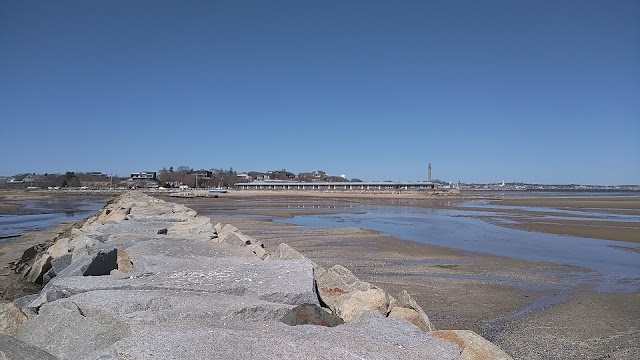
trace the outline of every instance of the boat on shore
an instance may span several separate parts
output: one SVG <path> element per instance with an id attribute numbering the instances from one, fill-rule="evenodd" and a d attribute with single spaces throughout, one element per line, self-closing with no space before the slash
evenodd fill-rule
<path id="1" fill-rule="evenodd" d="M 217 188 L 211 189 L 208 190 L 209 193 L 227 193 L 228 191 L 227 189 L 218 187 Z"/>

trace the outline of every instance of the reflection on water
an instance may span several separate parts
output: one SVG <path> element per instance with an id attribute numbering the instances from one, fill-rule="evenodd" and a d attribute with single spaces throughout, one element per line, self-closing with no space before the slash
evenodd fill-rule
<path id="1" fill-rule="evenodd" d="M 554 215 L 543 215 L 544 218 L 557 219 L 584 220 L 612 221 L 629 222 L 640 222 L 640 215 L 619 214 L 606 211 L 616 209 L 596 209 L 586 208 L 577 210 L 539 206 L 515 206 L 496 204 L 486 200 L 473 200 L 460 203 L 459 207 L 480 208 L 491 210 L 514 210 L 530 212 L 556 214 Z"/>
<path id="2" fill-rule="evenodd" d="M 275 221 L 298 225 L 328 227 L 356 227 L 370 229 L 397 236 L 403 239 L 476 252 L 522 259 L 577 266 L 592 269 L 598 272 L 597 279 L 589 279 L 596 283 L 598 289 L 608 291 L 631 291 L 640 288 L 640 244 L 525 231 L 517 230 L 495 225 L 467 216 L 490 215 L 491 212 L 464 211 L 444 209 L 427 209 L 403 206 L 372 206 L 362 205 L 354 209 L 362 213 L 352 213 L 321 215 L 299 215 L 289 219 L 279 219 Z M 639 250 L 629 252 L 629 248 Z M 626 249 L 619 248 L 623 243 Z"/>
<path id="3" fill-rule="evenodd" d="M 25 232 L 47 228 L 64 221 L 80 220 L 85 218 L 99 209 L 103 206 L 106 200 L 88 199 L 69 201 L 69 199 L 49 199 L 45 200 L 32 200 L 20 202 L 15 201 L 13 202 L 23 205 L 25 214 L 13 215 L 0 215 L 0 243 L 7 241 Z"/>

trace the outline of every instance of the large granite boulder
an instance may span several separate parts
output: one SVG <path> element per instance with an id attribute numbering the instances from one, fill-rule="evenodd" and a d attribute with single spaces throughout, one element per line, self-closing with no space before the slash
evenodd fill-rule
<path id="1" fill-rule="evenodd" d="M 267 256 L 266 255 L 265 260 L 304 260 L 309 261 L 312 265 L 314 269 L 314 276 L 317 278 L 326 270 L 314 262 L 310 260 L 300 253 L 285 243 L 280 243 L 276 249 Z"/>
<path id="2" fill-rule="evenodd" d="M 23 281 L 27 282 L 43 284 L 43 277 L 51 268 L 51 263 L 52 257 L 45 252 L 38 255 L 34 262 L 28 270 L 23 276 Z"/>
<path id="3" fill-rule="evenodd" d="M 512 358 L 497 346 L 471 330 L 438 330 L 438 331 L 429 332 L 432 336 L 450 341 L 456 344 L 460 347 L 461 351 L 460 360 L 512 360 Z"/>
<path id="4" fill-rule="evenodd" d="M 280 322 L 293 326 L 310 324 L 312 325 L 316 325 L 332 327 L 344 324 L 344 321 L 339 317 L 328 312 L 324 309 L 316 305 L 310 304 L 303 304 L 297 306 L 284 315 Z"/>
<path id="5" fill-rule="evenodd" d="M 52 267 L 50 271 L 52 271 L 54 276 L 52 276 L 52 278 L 58 275 L 59 274 L 72 263 L 72 254 L 68 253 L 58 257 L 54 257 L 51 261 L 51 265 Z"/>
<path id="6" fill-rule="evenodd" d="M 222 243 L 233 245 L 238 247 L 242 247 L 246 246 L 245 240 L 244 239 L 240 237 L 239 233 L 235 232 L 230 232 L 232 233 L 225 233 L 222 235 L 218 235 L 217 242 Z"/>
<path id="7" fill-rule="evenodd" d="M 89 360 L 134 359 L 138 360 L 157 359 L 159 354 L 166 359 L 295 359 L 391 359 L 395 360 L 416 359 L 448 360 L 459 359 L 460 349 L 456 344 L 430 336 L 405 320 L 392 318 L 375 318 L 367 321 L 355 322 L 334 327 L 316 326 L 312 325 L 292 326 L 277 322 L 242 322 L 228 323 L 224 326 L 196 327 L 186 324 L 137 325 L 131 326 L 131 335 L 102 350 L 89 355 L 85 359 Z"/>
<path id="8" fill-rule="evenodd" d="M 26 343 L 40 348 L 59 358 L 68 359 L 77 358 L 104 348 L 129 335 L 129 330 L 128 326 L 115 322 L 109 323 L 101 323 L 85 316 L 76 305 L 70 302 L 54 302 L 41 308 L 38 315 L 26 321 L 19 329 L 16 334 L 16 338 Z"/>
<path id="9" fill-rule="evenodd" d="M 54 275 L 59 277 L 72 276 L 97 276 L 108 275 L 113 271 L 118 270 L 122 272 L 131 272 L 133 269 L 133 264 L 126 253 L 123 249 L 113 248 L 109 245 L 96 249 L 92 249 L 90 254 L 74 260 L 73 257 L 71 262 Z"/>
<path id="10" fill-rule="evenodd" d="M 45 351 L 35 346 L 30 345 L 11 336 L 8 336 L 0 333 L 0 360 L 58 360 L 56 357 Z"/>
<path id="11" fill-rule="evenodd" d="M 214 227 L 219 238 L 223 237 L 226 234 L 231 233 L 235 233 L 239 232 L 239 229 L 234 226 L 230 224 L 216 224 Z"/>
<path id="12" fill-rule="evenodd" d="M 208 217 L 196 217 L 189 219 L 189 221 L 175 223 L 168 228 L 168 235 L 181 236 L 186 236 L 192 238 L 209 239 L 213 239 L 216 234 L 215 230 Z"/>
<path id="13" fill-rule="evenodd" d="M 68 237 L 63 237 L 57 240 L 56 240 L 54 244 L 47 249 L 46 252 L 54 258 L 57 258 L 65 255 L 69 253 L 69 241 L 72 240 Z"/>
<path id="14" fill-rule="evenodd" d="M 27 320 L 27 316 L 19 309 L 19 307 L 12 303 L 0 303 L 0 334 L 10 335 L 14 335 L 21 324 Z"/>
<path id="15" fill-rule="evenodd" d="M 93 252 L 92 249 L 95 246 L 100 242 L 84 234 L 82 234 L 72 238 L 68 243 L 68 250 L 72 255 L 73 260 L 74 260 L 88 256 Z"/>
<path id="16" fill-rule="evenodd" d="M 145 204 L 136 204 L 136 206 L 132 207 L 127 219 L 143 222 L 148 221 L 158 222 L 159 221 L 172 223 L 179 222 L 187 222 L 193 219 L 196 215 L 195 211 L 181 204 L 168 204 L 164 202 L 156 201 L 152 201 Z"/>
<path id="17" fill-rule="evenodd" d="M 28 306 L 32 309 L 36 309 L 46 303 L 77 294 L 90 291 L 110 289 L 155 290 L 160 289 L 182 291 L 195 291 L 243 296 L 266 301 L 295 305 L 306 303 L 318 304 L 318 299 L 315 292 L 312 267 L 307 262 L 293 261 L 274 261 L 266 262 L 255 259 L 228 257 L 213 258 L 205 257 L 178 258 L 163 256 L 146 256 L 144 266 L 145 272 L 135 272 L 128 274 L 115 274 L 108 276 L 71 276 L 57 277 L 48 283 L 33 302 Z"/>
<path id="18" fill-rule="evenodd" d="M 324 303 L 337 315 L 347 322 L 351 321 L 356 315 L 358 311 L 365 310 L 376 310 L 386 316 L 388 312 L 389 298 L 385 291 L 369 283 L 360 280 L 347 269 L 339 265 L 337 265 L 322 273 L 316 280 L 319 296 Z"/>
<path id="19" fill-rule="evenodd" d="M 431 331 L 435 330 L 428 317 L 421 307 L 417 303 L 407 292 L 408 291 L 404 290 L 391 299 L 389 308 L 390 308 L 388 316 L 391 317 L 400 317 L 409 321 L 420 328 L 424 331 Z"/>
<path id="20" fill-rule="evenodd" d="M 56 304 L 72 304 L 87 318 L 103 324 L 117 323 L 129 325 L 179 323 L 196 327 L 220 326 L 232 322 L 246 322 L 275 321 L 279 320 L 292 309 L 294 305 L 265 301 L 244 296 L 192 291 L 158 290 L 97 290 L 81 293 L 46 304 L 43 308 Z"/>
<path id="21" fill-rule="evenodd" d="M 260 241 L 244 234 L 235 227 L 228 224 L 218 228 L 220 229 L 217 233 L 216 242 L 230 244 L 240 247 L 246 247 L 252 251 L 259 259 L 264 259 L 270 255 L 266 252 L 264 244 Z"/>
<path id="22" fill-rule="evenodd" d="M 123 244 L 126 251 L 131 259 L 137 263 L 148 256 L 163 256 L 175 258 L 189 258 L 198 256 L 214 258 L 229 257 L 241 257 L 255 260 L 255 256 L 249 249 L 244 246 L 239 247 L 233 245 L 216 243 L 211 241 L 172 237 L 168 238 L 161 237 L 151 238 L 138 237 L 136 242 L 128 246 Z"/>

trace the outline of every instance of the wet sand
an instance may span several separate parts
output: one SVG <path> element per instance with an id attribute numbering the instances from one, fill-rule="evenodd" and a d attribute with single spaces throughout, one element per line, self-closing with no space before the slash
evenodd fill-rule
<path id="1" fill-rule="evenodd" d="M 22 274 L 15 274 L 10 265 L 20 260 L 25 250 L 33 246 L 41 245 L 44 249 L 52 243 L 46 244 L 57 237 L 61 233 L 75 223 L 75 221 L 69 221 L 60 223 L 50 228 L 41 230 L 28 232 L 10 241 L 0 243 L 0 301 L 11 301 L 22 296 L 34 293 L 40 290 L 40 285 L 31 284 L 20 281 Z"/>
<path id="2" fill-rule="evenodd" d="M 286 216 L 292 216 L 293 212 L 306 211 L 308 215 L 317 214 L 319 210 L 294 208 L 298 204 L 318 204 L 345 203 L 402 206 L 413 206 L 425 208 L 460 210 L 478 212 L 478 215 L 469 215 L 498 225 L 523 230 L 590 238 L 632 242 L 640 242 L 640 223 L 627 221 L 603 221 L 597 216 L 589 220 L 589 215 L 570 212 L 576 210 L 595 209 L 602 213 L 634 215 L 640 215 L 640 193 L 636 196 L 622 197 L 618 195 L 600 196 L 595 199 L 588 197 L 567 197 L 547 195 L 543 198 L 533 198 L 523 197 L 500 199 L 484 195 L 476 197 L 464 194 L 457 196 L 428 196 L 423 193 L 390 193 L 372 194 L 329 192 L 324 193 L 296 191 L 237 191 L 221 196 L 217 203 L 231 205 L 230 211 L 240 211 L 244 214 Z M 527 208 L 492 208 L 473 206 L 472 202 L 480 199 L 498 206 L 523 207 Z M 277 204 L 289 201 L 293 206 L 290 211 L 286 209 L 279 209 L 274 214 L 273 204 Z M 498 213 L 489 217 L 480 213 L 490 211 Z M 562 218 L 554 219 L 560 213 Z"/>
<path id="3" fill-rule="evenodd" d="M 9 190 L 0 191 L 0 214 L 24 214 L 24 207 L 19 203 L 26 200 L 40 199 L 44 199 L 48 197 L 47 195 L 39 193 L 30 193 L 21 191 Z"/>
<path id="4" fill-rule="evenodd" d="M 640 223 L 628 221 L 602 221 L 597 218 L 586 220 L 573 219 L 570 217 L 581 218 L 587 217 L 582 214 L 564 214 L 562 219 L 554 219 L 555 212 L 551 213 L 542 211 L 541 214 L 534 214 L 535 211 L 525 211 L 521 210 L 519 214 L 510 218 L 506 215 L 505 219 L 516 220 L 516 224 L 506 226 L 523 230 L 561 234 L 582 237 L 633 242 L 640 242 Z M 492 201 L 493 204 L 504 206 L 529 207 L 545 209 L 550 208 L 561 211 L 582 211 L 589 210 L 604 214 L 640 215 L 640 196 L 604 196 L 595 197 L 579 197 L 529 198 L 517 198 Z M 523 220 L 521 215 L 528 212 L 529 218 Z"/>
<path id="5" fill-rule="evenodd" d="M 596 198 L 587 196 L 582 196 L 564 197 L 560 196 L 551 198 L 532 198 L 528 197 L 524 198 L 509 198 L 496 201 L 502 205 L 521 206 L 550 207 L 576 209 L 597 209 L 614 213 L 631 214 L 640 215 L 640 193 L 636 197 L 629 197 L 610 195 L 611 196 L 603 195 Z"/>

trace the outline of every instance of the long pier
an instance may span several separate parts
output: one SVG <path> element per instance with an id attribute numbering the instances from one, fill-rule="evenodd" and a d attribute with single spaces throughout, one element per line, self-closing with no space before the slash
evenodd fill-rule
<path id="1" fill-rule="evenodd" d="M 435 188 L 435 184 L 431 182 L 303 182 L 269 181 L 255 181 L 257 182 L 239 183 L 234 184 L 237 189 L 242 190 L 321 190 L 342 190 L 346 191 L 353 190 L 393 190 L 397 191 L 408 190 L 426 190 Z"/>

